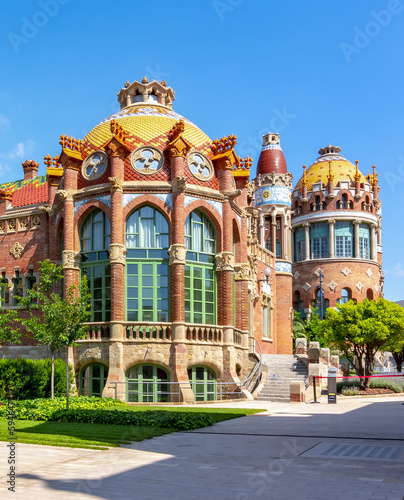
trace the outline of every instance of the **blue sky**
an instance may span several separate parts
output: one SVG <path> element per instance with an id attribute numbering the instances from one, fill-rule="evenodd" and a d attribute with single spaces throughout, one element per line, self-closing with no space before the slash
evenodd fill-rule
<path id="1" fill-rule="evenodd" d="M 325 0 L 276 2 L 271 0 L 155 1 L 151 3 L 127 1 L 22 0 L 3 6 L 0 22 L 0 183 L 22 178 L 21 162 L 29 158 L 41 163 L 40 174 L 44 174 L 43 156 L 60 154 L 59 136 L 63 133 L 80 139 L 95 125 L 118 109 L 116 95 L 125 82 L 139 80 L 146 75 L 151 79 L 165 79 L 176 92 L 175 110 L 191 120 L 213 139 L 234 133 L 238 138 L 237 153 L 258 160 L 263 133 L 279 131 L 289 170 L 297 182 L 304 164 L 310 165 L 317 157 L 318 149 L 330 143 L 340 146 L 344 155 L 351 161 L 358 159 L 361 171 L 366 175 L 375 163 L 379 176 L 383 206 L 383 263 L 386 276 L 385 297 L 391 300 L 404 299 L 402 287 L 404 275 L 404 235 L 399 223 L 404 189 L 404 63 L 404 0 Z"/>

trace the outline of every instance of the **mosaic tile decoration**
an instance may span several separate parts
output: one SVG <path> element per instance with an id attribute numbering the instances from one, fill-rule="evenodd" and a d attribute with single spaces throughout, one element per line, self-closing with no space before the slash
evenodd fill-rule
<path id="1" fill-rule="evenodd" d="M 281 272 L 292 273 L 292 265 L 291 263 L 281 262 L 276 262 L 276 267 L 275 265 L 276 272 Z"/>
<path id="2" fill-rule="evenodd" d="M 282 150 L 281 146 L 278 144 L 269 144 L 262 147 L 262 151 L 269 150 Z"/>
<path id="3" fill-rule="evenodd" d="M 149 195 L 155 196 L 161 200 L 172 209 L 172 193 L 147 193 Z M 145 193 L 125 193 L 124 195 L 123 193 L 122 206 L 124 207 L 133 200 L 139 197 L 144 195 Z"/>
<path id="4" fill-rule="evenodd" d="M 222 204 L 221 202 L 205 199 L 203 200 L 207 202 L 214 207 L 217 212 L 222 216 Z M 196 200 L 200 201 L 200 198 L 198 198 L 186 195 L 184 198 L 184 205 L 185 207 L 189 205 L 191 203 Z"/>
<path id="5" fill-rule="evenodd" d="M 259 188 L 255 191 L 255 201 L 254 203 L 255 207 L 259 207 L 263 205 L 274 204 L 281 204 L 291 206 L 291 189 L 283 186 L 267 186 Z"/>
<path id="6" fill-rule="evenodd" d="M 100 201 L 104 203 L 110 208 L 111 208 L 111 199 L 110 195 L 104 195 L 102 196 L 97 197 L 93 197 L 90 199 L 95 199 Z M 78 200 L 74 202 L 74 214 L 76 214 L 79 209 L 90 200 L 88 199 L 81 199 L 83 200 Z"/>

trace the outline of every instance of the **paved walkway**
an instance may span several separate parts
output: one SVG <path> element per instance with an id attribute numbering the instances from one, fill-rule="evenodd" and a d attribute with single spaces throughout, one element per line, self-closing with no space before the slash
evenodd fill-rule
<path id="1" fill-rule="evenodd" d="M 55 500 L 64 499 L 92 500 L 96 499 L 151 500 L 170 499 L 183 500 L 253 500 L 260 499 L 293 500 L 297 499 L 324 500 L 404 500 L 404 396 L 399 397 L 338 399 L 338 405 L 247 402 L 222 405 L 267 408 L 268 412 L 217 424 L 212 427 L 196 431 L 177 433 L 106 451 L 81 450 L 20 444 L 17 449 L 18 459 L 17 493 L 6 492 L 5 484 L 8 468 L 6 461 L 6 443 L 0 443 L 0 498 Z"/>

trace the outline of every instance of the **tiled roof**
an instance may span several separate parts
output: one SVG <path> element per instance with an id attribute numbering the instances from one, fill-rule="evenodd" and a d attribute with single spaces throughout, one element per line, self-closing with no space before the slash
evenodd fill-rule
<path id="1" fill-rule="evenodd" d="M 268 144 L 262 148 L 258 162 L 257 167 L 257 174 L 262 175 L 272 173 L 287 173 L 287 167 L 284 155 L 280 145 L 278 144 Z"/>
<path id="2" fill-rule="evenodd" d="M 332 173 L 334 177 L 333 183 L 335 188 L 340 181 L 349 181 L 351 185 L 355 183 L 356 166 L 351 163 L 344 156 L 337 154 L 332 155 L 325 155 L 321 156 L 307 169 L 306 173 L 308 184 L 308 190 L 312 190 L 312 185 L 321 181 L 324 185 L 328 185 L 329 165 L 330 160 L 331 162 Z M 294 188 L 300 188 L 302 185 L 303 175 Z M 361 172 L 361 182 L 368 182 Z"/>
<path id="3" fill-rule="evenodd" d="M 12 194 L 11 207 L 20 207 L 28 205 L 32 205 L 40 203 L 44 203 L 48 201 L 48 191 L 47 176 L 43 175 L 26 181 L 22 180 L 7 183 L 0 185 L 0 189 L 13 193 Z"/>
<path id="4" fill-rule="evenodd" d="M 85 157 L 92 151 L 99 149 L 111 139 L 112 135 L 110 124 L 111 120 L 116 120 L 119 124 L 127 133 L 127 142 L 134 148 L 144 144 L 152 145 L 162 148 L 168 143 L 168 133 L 176 122 L 181 119 L 183 120 L 185 125 L 184 134 L 185 139 L 190 142 L 195 149 L 206 148 L 206 144 L 210 144 L 211 140 L 201 130 L 188 120 L 172 110 L 164 106 L 147 104 L 136 104 L 123 109 L 102 122 L 89 132 L 83 140 L 84 149 L 83 152 Z M 208 155 L 211 154 L 209 147 Z"/>

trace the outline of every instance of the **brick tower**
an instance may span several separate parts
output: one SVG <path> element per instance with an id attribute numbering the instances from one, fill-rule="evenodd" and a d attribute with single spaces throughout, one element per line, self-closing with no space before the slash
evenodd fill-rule
<path id="1" fill-rule="evenodd" d="M 292 175 L 288 172 L 284 155 L 280 143 L 280 137 L 278 133 L 269 133 L 263 136 L 263 145 L 257 167 L 257 176 L 255 180 L 255 207 L 259 212 L 259 224 L 258 237 L 259 243 L 271 252 L 275 256 L 276 284 L 276 291 L 274 305 L 276 312 L 276 344 L 270 352 L 274 354 L 292 354 L 292 266 L 291 243 L 291 203 Z"/>

